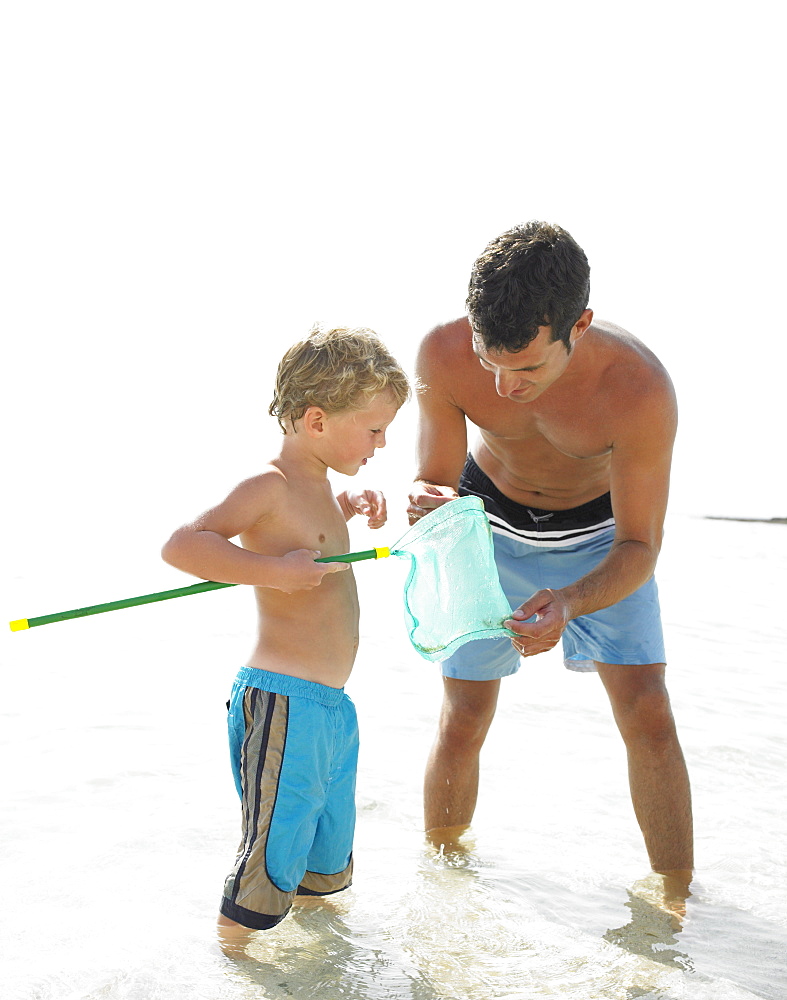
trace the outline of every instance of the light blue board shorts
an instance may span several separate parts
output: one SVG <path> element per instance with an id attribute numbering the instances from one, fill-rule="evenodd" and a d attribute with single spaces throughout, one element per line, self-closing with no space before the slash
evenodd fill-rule
<path id="1" fill-rule="evenodd" d="M 590 572 L 607 554 L 614 539 L 615 530 L 609 493 L 572 510 L 552 511 L 523 507 L 503 495 L 469 456 L 458 488 L 461 495 L 481 496 L 492 528 L 496 562 L 502 588 L 514 610 L 538 590 L 563 588 Z M 564 664 L 576 671 L 595 671 L 595 663 L 640 665 L 666 662 L 657 586 L 653 577 L 632 594 L 615 605 L 570 621 L 562 638 Z M 496 679 L 517 672 L 522 659 L 508 639 L 485 639 L 467 642 L 441 664 L 444 676 L 470 680 Z"/>
<path id="2" fill-rule="evenodd" d="M 220 909 L 224 915 L 249 928 L 266 929 L 280 922 L 289 910 L 295 895 L 326 895 L 349 887 L 352 877 L 352 851 L 355 820 L 355 786 L 358 750 L 358 728 L 354 705 L 344 690 L 256 668 L 243 667 L 237 675 L 229 704 L 228 726 L 232 769 L 242 805 L 242 838 L 233 870 L 226 880 Z"/>

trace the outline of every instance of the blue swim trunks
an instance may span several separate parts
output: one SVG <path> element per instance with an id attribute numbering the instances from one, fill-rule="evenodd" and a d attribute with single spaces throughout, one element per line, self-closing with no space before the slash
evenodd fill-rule
<path id="1" fill-rule="evenodd" d="M 232 767 L 242 806 L 242 838 L 233 870 L 226 880 L 220 913 L 246 927 L 258 929 L 272 928 L 285 917 L 296 894 L 325 895 L 339 891 L 351 885 L 358 744 L 358 729 L 354 705 L 344 690 L 256 668 L 243 667 L 237 675 L 229 704 L 228 726 Z"/>
<path id="2" fill-rule="evenodd" d="M 459 484 L 459 495 L 475 495 L 483 499 L 492 530 L 496 562 L 502 588 L 514 609 L 542 588 L 561 589 L 591 571 L 605 556 L 613 543 L 615 526 L 609 493 L 571 510 L 555 511 L 524 507 L 504 496 L 469 455 Z M 581 671 L 595 671 L 595 662 L 633 665 L 666 662 L 656 581 L 653 577 L 632 594 L 615 605 L 570 621 L 562 638 L 564 662 L 568 668 Z M 498 679 L 518 671 L 521 659 L 509 640 L 503 639 L 469 641 L 442 664 L 444 676 L 472 680 Z"/>

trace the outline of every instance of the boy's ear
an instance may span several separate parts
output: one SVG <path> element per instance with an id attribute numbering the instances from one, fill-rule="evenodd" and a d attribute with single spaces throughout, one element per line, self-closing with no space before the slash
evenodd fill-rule
<path id="1" fill-rule="evenodd" d="M 320 436 L 324 431 L 325 427 L 326 413 L 323 409 L 317 406 L 310 406 L 305 410 L 302 420 L 302 425 L 304 430 L 309 436 L 316 437 Z"/>

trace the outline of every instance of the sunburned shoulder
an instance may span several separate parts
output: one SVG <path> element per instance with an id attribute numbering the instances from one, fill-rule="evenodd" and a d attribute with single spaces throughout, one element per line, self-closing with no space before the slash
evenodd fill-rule
<path id="1" fill-rule="evenodd" d="M 455 378 L 457 366 L 469 362 L 476 362 L 472 344 L 472 332 L 467 317 L 462 317 L 433 328 L 422 340 L 418 354 L 416 391 L 423 390 L 425 383 L 435 381 L 448 372 Z M 447 359 L 452 363 L 446 366 Z"/>
<path id="2" fill-rule="evenodd" d="M 437 326 L 430 331 L 423 339 L 422 346 L 427 349 L 444 348 L 451 346 L 466 345 L 472 350 L 472 333 L 467 315 Z"/>
<path id="3" fill-rule="evenodd" d="M 607 377 L 640 390 L 649 389 L 656 393 L 665 392 L 672 393 L 672 384 L 667 370 L 650 348 L 624 328 L 610 322 L 594 319 L 586 335 L 601 369 Z"/>
<path id="4" fill-rule="evenodd" d="M 643 428 L 660 428 L 660 432 L 673 434 L 677 421 L 677 404 L 674 389 L 669 375 L 664 366 L 649 348 L 626 330 L 613 324 L 594 321 L 585 338 L 587 347 L 591 347 L 599 380 L 597 384 L 602 397 L 607 401 L 607 412 L 612 421 L 612 426 L 618 425 L 614 437 L 637 437 L 643 433 Z"/>
<path id="5" fill-rule="evenodd" d="M 621 327 L 608 321 L 594 319 L 588 332 L 595 344 L 623 360 L 627 355 L 632 361 L 636 358 L 641 358 L 643 362 L 652 364 L 656 367 L 663 367 L 654 353 L 640 340 L 628 331 Z"/>

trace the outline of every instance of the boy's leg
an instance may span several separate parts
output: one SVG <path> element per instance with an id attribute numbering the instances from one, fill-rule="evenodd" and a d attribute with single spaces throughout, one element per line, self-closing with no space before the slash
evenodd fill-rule
<path id="1" fill-rule="evenodd" d="M 290 706 L 290 697 L 251 687 L 247 687 L 232 695 L 242 700 L 242 705 L 231 705 L 231 714 L 237 717 L 241 708 L 245 730 L 237 769 L 241 786 L 242 816 L 242 838 L 233 870 L 226 880 L 220 911 L 220 928 L 239 926 L 254 930 L 267 929 L 279 923 L 290 909 L 295 888 L 274 882 L 269 872 L 267 856 L 274 806 L 280 798 L 281 787 L 287 783 L 283 771 L 284 747 L 288 737 Z"/>
<path id="2" fill-rule="evenodd" d="M 326 713 L 326 721 L 331 730 L 330 741 L 332 753 L 324 803 L 307 860 L 307 869 L 297 890 L 299 897 L 331 895 L 348 887 L 352 883 L 353 865 L 352 855 L 355 823 L 355 792 L 359 741 L 357 719 L 354 705 L 348 696 L 344 695 L 339 703 Z"/>
<path id="3" fill-rule="evenodd" d="M 243 954 L 255 931 L 228 918 L 219 912 L 217 923 L 217 935 L 220 947 L 224 954 L 231 957 Z"/>

